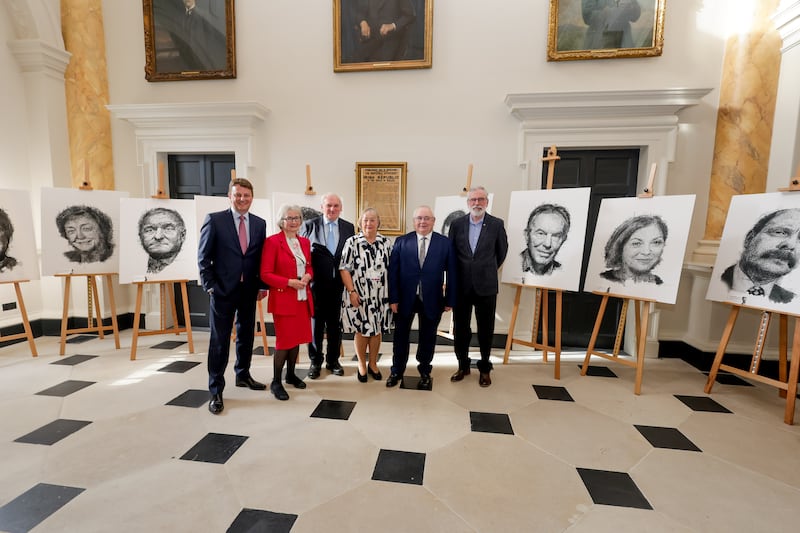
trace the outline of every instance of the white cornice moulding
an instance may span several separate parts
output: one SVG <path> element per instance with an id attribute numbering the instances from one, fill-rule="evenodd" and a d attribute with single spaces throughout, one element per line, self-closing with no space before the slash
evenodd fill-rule
<path id="1" fill-rule="evenodd" d="M 795 46 L 800 42 L 800 1 L 791 2 L 783 1 L 772 17 L 776 28 L 782 38 L 783 44 L 781 52 L 784 53 Z"/>
<path id="2" fill-rule="evenodd" d="M 265 120 L 269 110 L 257 102 L 210 102 L 204 103 L 143 104 L 107 105 L 107 107 L 114 117 L 130 122 L 140 133 L 168 130 L 174 131 L 189 130 L 196 132 L 197 128 L 210 130 L 221 128 L 231 131 L 238 129 L 242 132 L 248 132 L 259 123 Z"/>
<path id="3" fill-rule="evenodd" d="M 63 81 L 64 74 L 71 57 L 71 53 L 54 47 L 39 39 L 9 40 L 8 46 L 20 67 L 22 73 L 32 73 L 41 72 L 50 77 Z"/>
<path id="4" fill-rule="evenodd" d="M 698 104 L 702 98 L 710 92 L 711 88 L 688 89 L 675 88 L 659 90 L 592 91 L 544 93 L 532 93 L 510 94 L 506 96 L 505 102 L 511 113 L 522 122 L 524 127 L 554 120 L 559 121 L 562 126 L 574 120 L 582 123 L 584 127 L 590 126 L 585 121 L 590 120 L 594 125 L 603 124 L 613 127 L 620 127 L 629 123 L 634 126 L 640 126 L 644 123 L 664 125 L 677 123 L 677 113 L 686 107 Z"/>

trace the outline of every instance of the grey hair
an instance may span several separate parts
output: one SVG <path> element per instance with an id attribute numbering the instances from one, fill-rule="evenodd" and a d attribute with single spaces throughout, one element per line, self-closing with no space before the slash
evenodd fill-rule
<path id="1" fill-rule="evenodd" d="M 283 226 L 284 219 L 289 211 L 294 211 L 298 213 L 302 220 L 302 208 L 297 205 L 291 205 L 285 204 L 280 207 L 278 211 L 277 222 L 277 227 L 282 230 Z"/>

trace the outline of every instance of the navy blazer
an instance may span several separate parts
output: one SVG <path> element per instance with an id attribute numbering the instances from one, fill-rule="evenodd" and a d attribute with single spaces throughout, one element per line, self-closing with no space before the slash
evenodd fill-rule
<path id="1" fill-rule="evenodd" d="M 398 304 L 398 314 L 405 316 L 412 315 L 418 285 L 421 281 L 423 309 L 426 316 L 437 321 L 445 307 L 454 307 L 455 303 L 457 280 L 456 255 L 450 240 L 438 233 L 433 232 L 428 235 L 430 239 L 426 253 L 426 257 L 423 267 L 419 266 L 417 238 L 416 232 L 410 232 L 396 239 L 390 258 L 388 273 L 389 277 L 389 304 Z"/>
<path id="2" fill-rule="evenodd" d="M 260 264 L 263 246 L 266 235 L 266 221 L 252 213 L 248 214 L 250 242 L 245 253 L 241 251 L 238 234 L 238 230 L 230 208 L 223 211 L 211 213 L 206 216 L 201 229 L 198 247 L 198 264 L 202 286 L 205 291 L 213 288 L 215 297 L 225 297 L 231 294 L 242 278 L 245 290 L 255 292 L 266 287 L 260 280 Z"/>
<path id="3" fill-rule="evenodd" d="M 470 214 L 466 215 L 455 220 L 450 226 L 449 235 L 455 249 L 458 261 L 458 285 L 462 291 L 472 288 L 475 294 L 482 296 L 490 296 L 499 292 L 499 288 L 497 271 L 503 263 L 508 251 L 508 241 L 503 220 L 485 213 L 474 255 L 469 244 Z"/>
<path id="4" fill-rule="evenodd" d="M 311 259 L 314 272 L 314 285 L 320 288 L 332 285 L 337 287 L 341 287 L 341 279 L 339 273 L 339 266 L 345 241 L 356 233 L 353 224 L 341 218 L 338 218 L 339 238 L 335 255 L 330 253 L 326 245 L 325 225 L 324 216 L 319 216 L 305 222 L 298 234 L 307 238 L 311 244 Z"/>

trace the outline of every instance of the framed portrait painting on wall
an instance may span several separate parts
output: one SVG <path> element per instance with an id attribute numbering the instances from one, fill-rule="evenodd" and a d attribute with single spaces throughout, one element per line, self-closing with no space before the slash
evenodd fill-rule
<path id="1" fill-rule="evenodd" d="M 432 68 L 432 34 L 433 0 L 333 0 L 334 40 L 334 72 Z"/>
<path id="2" fill-rule="evenodd" d="M 145 76 L 148 81 L 169 81 L 236 78 L 236 68 L 234 24 L 234 0 L 143 0 L 145 48 Z"/>
<path id="3" fill-rule="evenodd" d="M 365 208 L 375 208 L 380 218 L 379 232 L 387 236 L 397 236 L 405 233 L 405 205 L 407 170 L 407 162 L 394 162 L 392 163 L 356 163 L 356 180 L 357 208 L 359 216 Z"/>
<path id="4" fill-rule="evenodd" d="M 551 61 L 659 56 L 662 54 L 665 0 L 550 0 L 547 59 Z"/>

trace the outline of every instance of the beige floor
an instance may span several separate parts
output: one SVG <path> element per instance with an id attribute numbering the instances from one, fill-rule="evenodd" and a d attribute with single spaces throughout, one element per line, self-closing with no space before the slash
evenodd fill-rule
<path id="1" fill-rule="evenodd" d="M 610 367 L 619 378 L 580 377 L 579 357 L 565 358 L 560 380 L 553 380 L 553 367 L 527 351 L 513 352 L 509 366 L 496 357 L 492 387 L 480 389 L 475 372 L 468 381 L 455 384 L 448 380 L 456 365 L 451 349 L 441 345 L 434 360 L 434 391 L 388 389 L 380 382 L 357 383 L 351 345 L 346 345 L 345 378 L 325 373 L 301 392 L 290 388 L 291 400 L 279 403 L 267 393 L 233 387 L 230 367 L 224 414 L 212 416 L 204 405 L 194 408 L 164 405 L 183 392 L 206 387 L 205 352 L 208 334 L 195 332 L 195 355 L 184 345 L 172 350 L 152 349 L 154 344 L 177 337 L 148 337 L 140 346 L 137 360 L 129 361 L 130 332 L 122 332 L 122 350 L 115 350 L 111 338 L 67 346 L 67 355 L 88 354 L 100 356 L 74 366 L 57 365 L 58 338 L 37 338 L 40 356 L 32 359 L 23 343 L 0 350 L 0 509 L 39 482 L 86 489 L 32 530 L 36 532 L 225 531 L 243 508 L 298 515 L 292 532 L 379 531 L 474 531 L 667 532 L 796 531 L 800 522 L 800 427 L 782 423 L 784 404 L 772 387 L 716 385 L 711 397 L 733 413 L 693 412 L 673 395 L 703 396 L 704 375 L 680 359 L 647 360 L 641 397 L 633 395 L 633 369 L 598 360 L 591 364 Z M 575 468 L 628 472 L 653 510 L 595 504 Z M 426 453 L 423 485 L 377 481 L 370 479 L 381 449 Z M 224 465 L 178 459 L 209 432 L 249 437 Z M 92 421 L 89 425 L 50 446 L 13 441 L 57 419 Z M 675 427 L 703 451 L 699 452 L 654 448 L 633 425 Z M 514 435 L 470 431 L 470 411 L 508 414 Z M 357 402 L 348 421 L 309 417 L 322 399 Z M 63 398 L 35 394 L 69 379 L 95 383 Z M 540 400 L 531 385 L 564 386 L 575 402 Z M 253 377 L 264 382 L 272 379 L 271 357 L 254 356 Z M 172 361 L 195 361 L 203 363 L 182 374 L 158 371 Z M 391 349 L 386 343 L 380 367 L 387 376 Z"/>

